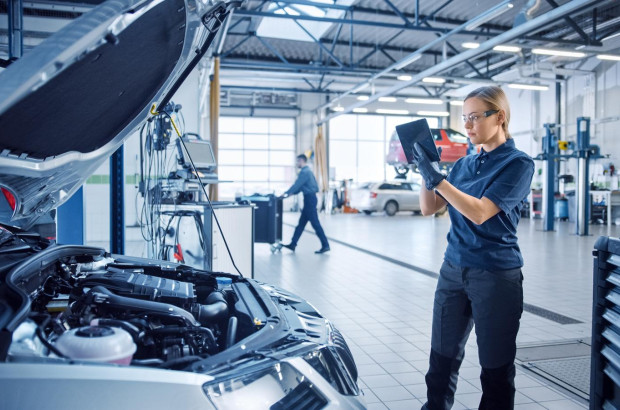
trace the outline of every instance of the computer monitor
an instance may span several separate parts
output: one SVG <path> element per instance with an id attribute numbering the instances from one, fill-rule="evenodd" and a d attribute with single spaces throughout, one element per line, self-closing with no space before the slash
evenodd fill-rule
<path id="1" fill-rule="evenodd" d="M 191 163 L 186 154 L 189 154 L 197 170 L 209 172 L 213 172 L 217 166 L 211 144 L 209 141 L 197 140 L 190 140 L 185 137 L 184 136 L 183 141 L 185 149 L 181 149 L 180 145 L 180 141 L 176 141 L 179 146 L 179 152 L 181 156 L 180 161 L 185 168 L 191 168 Z"/>

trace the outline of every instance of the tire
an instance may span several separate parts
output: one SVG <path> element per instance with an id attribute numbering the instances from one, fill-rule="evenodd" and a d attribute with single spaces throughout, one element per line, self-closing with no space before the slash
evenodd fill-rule
<path id="1" fill-rule="evenodd" d="M 407 166 L 400 165 L 402 166 L 394 166 L 395 172 L 400 176 L 404 176 L 408 173 L 409 169 Z"/>
<path id="2" fill-rule="evenodd" d="M 370 215 L 374 212 L 370 210 L 369 210 L 365 210 L 362 212 L 366 215 Z"/>
<path id="3" fill-rule="evenodd" d="M 384 208 L 385 211 L 388 216 L 394 216 L 398 211 L 398 205 L 396 201 L 392 200 L 391 200 L 387 202 Z"/>

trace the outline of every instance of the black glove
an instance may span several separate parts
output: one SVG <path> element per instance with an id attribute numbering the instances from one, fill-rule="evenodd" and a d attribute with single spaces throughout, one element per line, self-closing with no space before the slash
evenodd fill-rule
<path id="1" fill-rule="evenodd" d="M 414 161 L 418 169 L 424 180 L 426 188 L 430 191 L 434 190 L 435 188 L 446 176 L 439 171 L 439 162 L 431 162 L 427 155 L 419 144 L 415 142 L 413 151 Z M 441 148 L 438 149 L 440 156 L 441 154 Z"/>

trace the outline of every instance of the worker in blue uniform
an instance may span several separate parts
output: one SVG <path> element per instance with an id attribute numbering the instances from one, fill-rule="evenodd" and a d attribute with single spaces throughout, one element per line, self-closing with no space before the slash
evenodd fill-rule
<path id="1" fill-rule="evenodd" d="M 297 156 L 296 164 L 300 171 L 297 179 L 293 185 L 285 192 L 284 197 L 291 195 L 298 194 L 299 192 L 303 193 L 304 205 L 297 225 L 290 243 L 281 245 L 284 247 L 294 251 L 308 221 L 315 231 L 321 242 L 321 248 L 314 253 L 321 254 L 329 251 L 330 247 L 326 236 L 318 218 L 317 209 L 317 199 L 318 185 L 314 175 L 307 164 L 307 157 L 302 154 Z"/>
<path id="2" fill-rule="evenodd" d="M 481 373 L 482 396 L 479 408 L 497 410 L 514 409 L 516 338 L 523 307 L 522 271 L 523 260 L 517 241 L 516 232 L 521 210 L 529 192 L 534 169 L 534 162 L 528 155 L 517 149 L 508 131 L 510 110 L 506 94 L 498 87 L 482 87 L 471 92 L 464 101 L 463 120 L 470 142 L 481 147 L 479 152 L 459 159 L 447 177 L 440 172 L 437 162 L 431 162 L 420 146 L 414 146 L 414 156 L 417 167 L 425 182 L 419 198 L 423 215 L 431 215 L 447 205 L 452 225 L 447 237 L 448 243 L 435 294 L 429 369 L 426 375 L 427 400 L 422 409 L 450 409 L 453 405 L 459 371 L 469 333 L 475 324 Z"/>

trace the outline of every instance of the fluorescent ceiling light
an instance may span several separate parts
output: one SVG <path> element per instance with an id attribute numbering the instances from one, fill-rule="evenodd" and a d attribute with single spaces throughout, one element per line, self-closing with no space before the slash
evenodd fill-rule
<path id="1" fill-rule="evenodd" d="M 586 56 L 586 54 L 582 52 L 569 51 L 565 50 L 543 49 L 537 48 L 532 49 L 532 53 L 537 54 L 555 56 L 569 57 L 576 58 L 581 58 Z"/>
<path id="2" fill-rule="evenodd" d="M 358 113 L 367 113 L 369 109 L 365 108 L 359 107 L 361 108 L 355 108 L 354 107 L 353 112 Z"/>
<path id="3" fill-rule="evenodd" d="M 521 47 L 516 46 L 502 45 L 498 45 L 493 48 L 494 51 L 507 52 L 517 53 L 521 51 Z"/>
<path id="4" fill-rule="evenodd" d="M 470 31 L 476 29 L 481 25 L 487 22 L 509 10 L 514 7 L 512 3 L 502 3 L 477 17 L 472 20 L 465 28 L 466 31 Z"/>
<path id="5" fill-rule="evenodd" d="M 404 110 L 384 109 L 378 109 L 377 108 L 376 113 L 381 114 L 387 114 L 404 115 L 408 115 L 410 111 Z"/>
<path id="6" fill-rule="evenodd" d="M 441 111 L 419 111 L 418 110 L 417 115 L 422 116 L 431 116 L 446 117 L 450 115 L 449 112 Z"/>
<path id="7" fill-rule="evenodd" d="M 362 101 L 367 101 L 369 98 L 369 96 L 365 95 L 361 95 L 357 97 L 357 100 Z"/>
<path id="8" fill-rule="evenodd" d="M 450 105 L 455 106 L 462 106 L 464 105 L 464 101 L 456 100 L 451 100 L 449 101 Z"/>
<path id="9" fill-rule="evenodd" d="M 331 110 L 336 112 L 340 112 L 344 111 L 344 107 L 340 106 L 336 106 L 338 107 L 332 107 Z"/>
<path id="10" fill-rule="evenodd" d="M 396 102 L 397 100 L 397 98 L 395 97 L 380 97 L 378 100 L 381 102 Z"/>
<path id="11" fill-rule="evenodd" d="M 549 89 L 549 87 L 544 85 L 523 84 L 516 83 L 512 83 L 507 86 L 510 88 L 517 89 L 534 90 L 541 91 L 545 91 Z"/>
<path id="12" fill-rule="evenodd" d="M 396 62 L 394 68 L 393 66 L 393 70 L 399 70 L 418 60 L 422 57 L 422 54 L 414 54 L 416 55 L 411 55 L 398 62 Z"/>
<path id="13" fill-rule="evenodd" d="M 441 84 L 445 83 L 446 80 L 442 78 L 434 77 L 424 77 L 422 81 L 426 83 L 430 83 Z"/>
<path id="14" fill-rule="evenodd" d="M 439 105 L 444 103 L 441 99 L 435 99 L 415 98 L 409 98 L 405 99 L 406 104 L 407 103 L 414 104 L 424 104 Z"/>
<path id="15" fill-rule="evenodd" d="M 620 61 L 620 55 L 612 55 L 600 54 L 596 56 L 598 59 L 603 60 Z"/>
<path id="16" fill-rule="evenodd" d="M 401 75 L 397 76 L 397 79 L 401 81 L 410 81 L 412 78 L 412 76 L 408 75 Z"/>
<path id="17" fill-rule="evenodd" d="M 469 49 L 475 49 L 479 47 L 480 45 L 479 43 L 475 42 L 465 42 L 461 44 L 462 46 L 463 47 Z"/>

